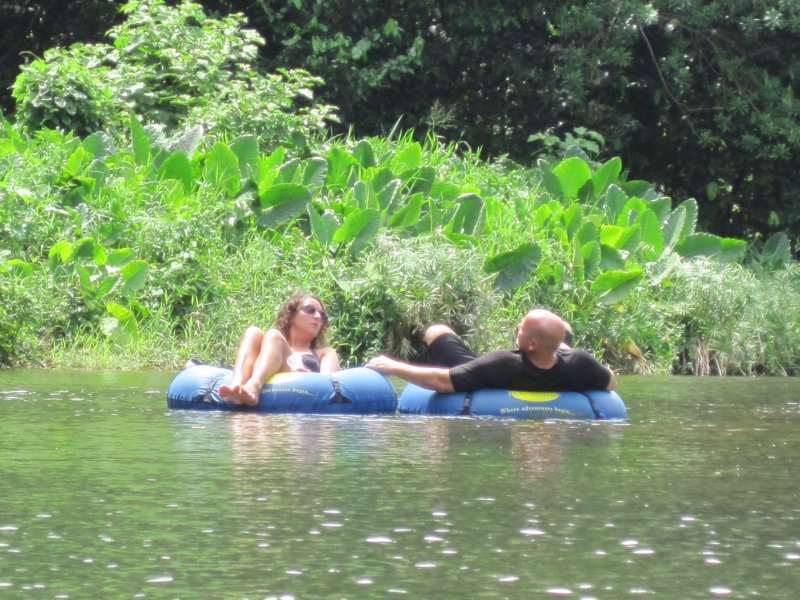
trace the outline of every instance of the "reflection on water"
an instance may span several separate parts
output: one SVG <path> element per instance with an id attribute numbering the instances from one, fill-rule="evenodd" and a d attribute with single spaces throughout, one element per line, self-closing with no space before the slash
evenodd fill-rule
<path id="1" fill-rule="evenodd" d="M 0 597 L 190 597 L 381 598 L 394 595 L 421 598 L 519 598 L 565 596 L 588 599 L 652 595 L 668 598 L 750 597 L 794 598 L 800 560 L 800 510 L 797 480 L 800 398 L 795 380 L 625 378 L 621 387 L 632 417 L 627 423 L 551 422 L 393 416 L 351 417 L 167 411 L 164 398 L 170 375 L 20 371 L 0 371 L 0 481 Z"/>

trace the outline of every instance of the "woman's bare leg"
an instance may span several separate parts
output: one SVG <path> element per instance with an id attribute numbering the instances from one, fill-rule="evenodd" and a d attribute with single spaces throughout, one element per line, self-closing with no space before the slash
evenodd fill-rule
<path id="1" fill-rule="evenodd" d="M 255 326 L 250 326 L 246 330 L 241 339 L 234 363 L 232 384 L 229 386 L 225 385 L 221 386 L 219 392 L 221 397 L 226 400 L 236 400 L 240 394 L 241 386 L 250 379 L 255 364 L 261 351 L 262 345 L 266 332 Z"/>
<path id="2" fill-rule="evenodd" d="M 265 382 L 276 373 L 289 370 L 287 360 L 291 352 L 288 342 L 283 335 L 277 329 L 270 329 L 263 337 L 260 351 L 251 372 L 249 379 L 242 384 L 240 396 L 244 398 L 247 404 L 254 405 L 258 403 L 260 393 Z"/>
<path id="3" fill-rule="evenodd" d="M 264 332 L 256 327 L 249 327 L 243 336 L 234 366 L 234 374 L 231 386 L 221 386 L 219 391 L 222 398 L 241 404 L 257 405 L 260 392 L 266 380 L 276 373 L 288 369 L 286 361 L 291 351 L 288 343 L 284 337 L 279 331 L 274 329 Z"/>

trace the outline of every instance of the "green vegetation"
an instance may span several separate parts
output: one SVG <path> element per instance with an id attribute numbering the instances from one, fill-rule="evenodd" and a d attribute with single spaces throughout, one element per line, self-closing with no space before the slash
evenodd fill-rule
<path id="1" fill-rule="evenodd" d="M 2 122 L 0 144 L 0 362 L 110 368 L 175 367 L 191 355 L 228 363 L 239 335 L 248 323 L 270 324 L 280 305 L 294 289 L 311 289 L 324 299 L 333 317 L 333 337 L 348 364 L 357 364 L 380 351 L 417 359 L 422 326 L 434 319 L 452 321 L 481 350 L 510 344 L 515 321 L 532 305 L 549 305 L 571 322 L 580 342 L 620 369 L 635 372 L 797 373 L 800 362 L 800 271 L 791 258 L 790 238 L 779 232 L 758 250 L 739 239 L 715 236 L 698 230 L 698 203 L 692 199 L 675 202 L 649 182 L 629 179 L 619 158 L 597 160 L 603 137 L 579 129 L 571 139 L 546 138 L 552 152 L 529 167 L 504 158 L 487 161 L 467 148 L 429 135 L 420 143 L 411 131 L 394 131 L 382 137 L 326 137 L 322 131 L 335 109 L 312 102 L 315 78 L 301 71 L 262 76 L 250 62 L 259 41 L 238 16 L 212 20 L 191 2 L 172 9 L 155 0 L 126 4 L 127 21 L 111 31 L 114 47 L 56 49 L 22 69 L 15 88 L 17 123 Z M 188 39 L 175 51 L 164 39 Z"/>

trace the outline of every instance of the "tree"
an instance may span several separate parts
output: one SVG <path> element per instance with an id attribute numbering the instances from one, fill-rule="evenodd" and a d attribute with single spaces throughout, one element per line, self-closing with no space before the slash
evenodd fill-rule
<path id="1" fill-rule="evenodd" d="M 3 25 L 3 34 L 0 38 L 0 110 L 11 114 L 14 104 L 9 90 L 19 72 L 19 65 L 43 54 L 51 46 L 66 46 L 75 42 L 94 43 L 102 40 L 105 33 L 112 25 L 122 20 L 123 16 L 119 9 L 125 0 L 0 0 L 0 21 Z"/>
<path id="2" fill-rule="evenodd" d="M 635 176 L 659 182 L 674 196 L 695 196 L 703 205 L 704 224 L 721 234 L 753 235 L 785 230 L 800 234 L 800 211 L 796 210 L 797 183 L 792 171 L 800 155 L 800 104 L 794 93 L 800 68 L 800 4 L 786 0 L 636 0 L 564 2 L 549 0 L 521 5 L 513 0 L 432 3 L 421 0 L 297 0 L 281 3 L 246 3 L 250 20 L 269 41 L 263 52 L 270 64 L 306 68 L 325 79 L 322 97 L 340 106 L 344 124 L 366 134 L 388 128 L 401 116 L 405 127 L 435 126 L 440 134 L 460 138 L 492 155 L 504 154 L 525 161 L 536 148 L 527 141 L 531 133 L 548 130 L 560 135 L 582 126 L 604 134 L 609 152 L 620 154 Z"/>
<path id="3" fill-rule="evenodd" d="M 254 134 L 267 146 L 321 132 L 329 119 L 336 119 L 332 107 L 312 103 L 312 88 L 320 81 L 303 70 L 282 70 L 276 73 L 261 73 L 256 64 L 258 46 L 264 42 L 257 32 L 246 27 L 246 20 L 239 13 L 220 18 L 207 17 L 201 5 L 187 1 L 173 7 L 162 0 L 129 1 L 123 8 L 125 20 L 107 32 L 113 44 L 74 44 L 67 48 L 55 47 L 23 67 L 14 84 L 17 124 L 28 129 L 51 128 L 71 131 L 83 137 L 100 130 L 115 133 L 126 129 L 131 113 L 143 122 L 165 128 L 171 133 L 178 129 L 201 128 L 221 135 L 243 129 Z"/>
<path id="4" fill-rule="evenodd" d="M 203 6 L 222 15 L 239 10 L 266 41 L 259 56 L 268 68 L 303 68 L 325 80 L 319 97 L 340 107 L 343 128 L 365 135 L 389 130 L 399 118 L 405 128 L 428 129 L 483 149 L 484 155 L 507 155 L 526 163 L 541 147 L 529 141 L 531 134 L 545 131 L 562 137 L 580 126 L 603 134 L 608 152 L 620 155 L 634 177 L 658 182 L 675 197 L 696 197 L 702 206 L 703 226 L 717 233 L 755 238 L 783 230 L 800 236 L 800 215 L 796 198 L 800 196 L 794 168 L 800 158 L 800 102 L 795 94 L 800 74 L 800 4 L 792 0 L 588 0 L 568 3 L 552 0 L 521 4 L 516 0 L 459 1 L 393 0 L 286 0 L 282 2 L 253 2 L 249 0 L 204 0 Z M 89 41 L 88 32 L 77 24 L 69 30 Z M 41 13 L 48 22 L 56 4 L 51 1 Z M 114 3 L 85 0 L 74 5 L 109 5 Z M 28 11 L 36 3 L 22 0 Z"/>

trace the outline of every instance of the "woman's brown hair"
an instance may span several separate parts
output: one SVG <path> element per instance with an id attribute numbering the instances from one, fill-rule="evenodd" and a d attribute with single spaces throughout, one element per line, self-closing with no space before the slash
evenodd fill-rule
<path id="1" fill-rule="evenodd" d="M 279 330 L 288 341 L 292 319 L 305 300 L 310 298 L 316 300 L 323 309 L 322 325 L 318 334 L 310 343 L 310 347 L 314 349 L 324 344 L 324 335 L 326 330 L 329 326 L 330 322 L 322 300 L 315 295 L 302 292 L 298 292 L 285 304 L 278 316 L 275 323 L 275 328 Z"/>

